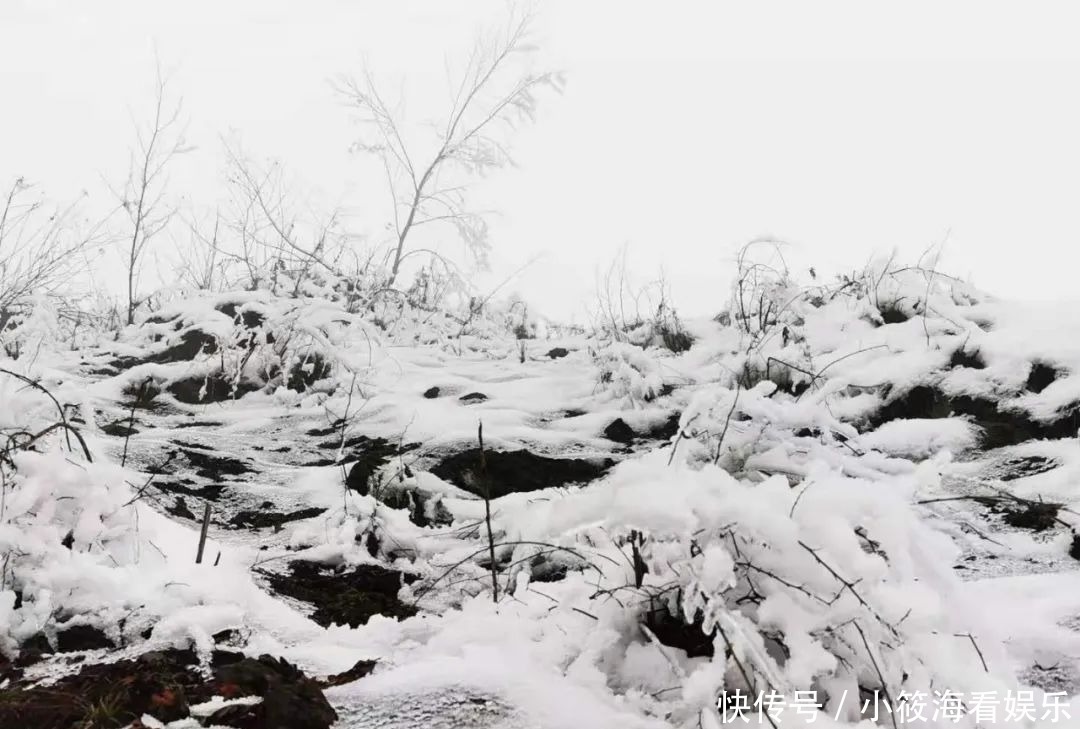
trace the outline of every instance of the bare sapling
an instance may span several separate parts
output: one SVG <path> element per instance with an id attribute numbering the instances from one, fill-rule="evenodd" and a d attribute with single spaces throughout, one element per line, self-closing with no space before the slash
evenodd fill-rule
<path id="1" fill-rule="evenodd" d="M 126 274 L 126 324 L 134 324 L 136 310 L 147 299 L 140 294 L 140 278 L 145 256 L 152 244 L 169 225 L 177 210 L 168 198 L 168 183 L 166 172 L 176 157 L 189 150 L 186 144 L 184 124 L 181 120 L 182 100 L 172 102 L 168 95 L 168 78 L 164 75 L 159 63 L 157 68 L 155 104 L 152 119 L 145 128 L 136 128 L 136 144 L 132 150 L 127 179 L 121 191 L 114 191 L 129 222 L 130 229 L 124 240 L 123 251 Z"/>
<path id="2" fill-rule="evenodd" d="M 427 138 L 410 134 L 397 106 L 390 104 L 369 71 L 360 79 L 346 78 L 337 85 L 340 93 L 357 111 L 361 122 L 373 131 L 353 148 L 376 157 L 383 166 L 393 211 L 393 238 L 387 256 L 388 271 L 385 288 L 392 289 L 404 261 L 414 254 L 434 252 L 414 244 L 417 229 L 434 225 L 448 226 L 482 266 L 489 248 L 487 216 L 469 205 L 469 187 L 485 172 L 513 165 L 508 145 L 510 134 L 519 123 L 534 121 L 538 104 L 537 93 L 543 89 L 561 90 L 564 81 L 558 72 L 521 70 L 515 62 L 536 52 L 530 41 L 530 14 L 512 18 L 502 31 L 477 41 L 451 92 L 451 105 L 442 117 L 418 128 L 427 131 Z"/>

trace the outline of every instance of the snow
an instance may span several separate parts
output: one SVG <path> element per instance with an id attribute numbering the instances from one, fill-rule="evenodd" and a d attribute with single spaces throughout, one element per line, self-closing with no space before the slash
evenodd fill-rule
<path id="1" fill-rule="evenodd" d="M 1080 453 L 1076 436 L 981 449 L 978 419 L 949 412 L 873 422 L 882 407 L 922 384 L 948 396 L 993 397 L 1002 407 L 1046 423 L 1080 400 L 1080 353 L 1072 315 L 1019 309 L 921 269 L 880 269 L 848 282 L 800 286 L 785 276 L 757 280 L 752 302 L 775 301 L 768 313 L 685 323 L 696 344 L 682 353 L 530 325 L 552 339 L 528 341 L 523 363 L 504 308 L 476 321 L 473 333 L 412 321 L 386 332 L 331 299 L 277 298 L 262 292 L 182 298 L 159 313 L 178 322 L 129 327 L 115 344 L 74 353 L 52 348 L 44 331 L 41 358 L 2 363 L 40 381 L 77 410 L 93 463 L 58 430 L 11 454 L 0 511 L 0 550 L 6 557 L 0 591 L 0 650 L 10 655 L 28 637 L 78 624 L 101 626 L 125 650 L 190 645 L 206 657 L 223 629 L 239 630 L 244 653 L 278 655 L 319 676 L 341 673 L 361 659 L 378 660 L 371 676 L 326 690 L 343 726 L 717 727 L 716 698 L 735 689 L 830 694 L 818 726 L 872 726 L 838 698 L 862 689 L 890 694 L 1035 690 L 1080 691 L 1080 572 L 1068 554 L 1079 498 Z M 250 462 L 256 472 L 231 480 L 215 509 L 322 507 L 325 512 L 270 533 L 212 527 L 203 564 L 194 565 L 197 525 L 166 514 L 164 497 L 146 484 L 161 453 L 177 441 Z M 526 448 L 545 455 L 612 458 L 616 465 L 592 483 L 504 495 L 490 504 L 501 598 L 491 599 L 484 501 L 428 472 L 440 457 L 473 447 L 481 420 L 487 449 Z M 381 564 L 419 575 L 397 595 L 419 613 L 401 621 L 378 615 L 359 627 L 316 625 L 304 604 L 273 595 L 260 575 L 298 557 L 336 565 Z M 420 526 L 378 494 L 346 491 L 340 465 L 303 465 L 313 452 L 334 460 L 340 448 L 309 452 L 308 432 L 343 419 L 345 435 L 421 445 L 381 467 L 382 482 L 441 506 L 447 519 Z M 235 400 L 193 406 L 162 394 L 160 411 L 140 411 L 126 466 L 119 465 L 124 439 L 104 434 L 100 422 L 127 417 L 123 388 L 149 375 L 163 382 L 224 363 L 225 371 L 262 380 L 263 389 Z M 171 364 L 141 364 L 113 377 L 87 371 L 116 354 L 154 353 L 192 327 L 212 335 L 222 351 Z M 1009 527 L 970 497 L 1004 494 L 1061 504 L 1061 525 L 1037 534 Z M 59 417 L 48 397 L 0 375 L 1 427 L 36 433 Z M 678 435 L 625 447 L 604 438 L 602 430 L 618 416 L 640 433 L 664 422 L 679 413 Z M 280 375 L 313 352 L 334 364 L 333 376 L 297 393 Z M 215 308 L 226 301 L 264 316 L 257 352 L 245 358 L 248 332 Z M 713 653 L 691 655 L 663 635 L 662 616 L 690 627 Z M 1058 368 L 1058 379 L 1037 393 L 1024 390 L 1035 361 Z M 1037 456 L 1054 468 L 1013 478 L 1011 462 Z M 949 364 L 960 347 L 981 357 L 982 369 Z M 573 351 L 561 360 L 543 356 L 556 343 Z M 976 727 L 969 716 L 927 725 Z M 901 312 L 907 320 L 883 324 L 882 310 Z M 217 699 L 193 712 L 207 715 L 227 704 Z M 789 711 L 779 726 L 808 724 Z M 566 570 L 560 580 L 540 581 L 551 568 Z M 458 399 L 474 391 L 488 396 L 476 404 Z"/>

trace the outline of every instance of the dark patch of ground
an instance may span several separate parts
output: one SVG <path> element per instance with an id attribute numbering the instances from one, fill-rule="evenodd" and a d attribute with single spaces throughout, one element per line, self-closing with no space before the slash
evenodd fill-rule
<path id="1" fill-rule="evenodd" d="M 578 459 L 551 458 L 534 454 L 524 449 L 515 451 L 485 451 L 486 471 L 492 487 L 492 498 L 516 492 L 528 492 L 575 483 L 587 483 L 603 475 L 615 463 L 610 458 L 597 461 Z M 483 495 L 477 476 L 480 466 L 480 449 L 470 449 L 447 457 L 430 470 L 435 475 L 477 495 Z"/>
<path id="2" fill-rule="evenodd" d="M 57 653 L 64 653 L 115 648 L 114 644 L 101 629 L 87 625 L 76 625 L 57 632 Z"/>
<path id="3" fill-rule="evenodd" d="M 1005 461 L 1000 465 L 1004 472 L 999 478 L 1004 481 L 1009 481 L 1032 476 L 1047 472 L 1059 467 L 1060 463 L 1043 456 L 1034 455 L 1012 458 Z"/>
<path id="4" fill-rule="evenodd" d="M 226 456 L 217 456 L 199 451 L 186 448 L 181 448 L 182 453 L 196 470 L 196 475 L 216 481 L 221 481 L 227 476 L 237 476 L 252 472 L 251 468 L 240 460 Z"/>
<path id="5" fill-rule="evenodd" d="M 646 624 L 662 644 L 683 650 L 691 657 L 713 657 L 714 653 L 713 637 L 704 632 L 703 616 L 699 614 L 693 623 L 687 623 L 678 616 L 674 616 L 665 607 L 649 611 L 646 615 Z"/>
<path id="6" fill-rule="evenodd" d="M 247 394 L 261 389 L 262 384 L 239 380 L 218 370 L 205 375 L 194 376 L 173 381 L 168 386 L 168 391 L 180 402 L 187 404 L 198 404 L 218 402 L 240 398 Z"/>
<path id="7" fill-rule="evenodd" d="M 423 393 L 423 397 L 427 399 L 434 399 L 439 397 L 441 392 L 439 387 L 433 386 L 427 390 Z"/>
<path id="8" fill-rule="evenodd" d="M 285 513 L 268 510 L 244 510 L 237 513 L 231 518 L 229 523 L 238 528 L 273 528 L 277 530 L 287 523 L 315 517 L 325 512 L 326 508 L 312 507 L 311 508 L 301 509 Z"/>
<path id="9" fill-rule="evenodd" d="M 153 486 L 163 492 L 216 501 L 220 498 L 227 484 L 221 483 L 214 483 L 196 487 L 196 482 L 186 478 L 162 479 L 158 478 L 153 482 Z"/>
<path id="10" fill-rule="evenodd" d="M 0 691 L 0 727 L 33 727 L 37 729 L 113 729 L 138 724 L 144 714 L 167 723 L 188 717 L 189 707 L 218 695 L 228 698 L 259 696 L 263 701 L 251 707 L 227 707 L 209 717 L 208 724 L 249 729 L 256 727 L 268 729 L 327 729 L 338 719 L 318 684 L 286 661 L 264 655 L 257 659 L 241 657 L 213 668 L 209 679 L 203 672 L 192 650 L 168 650 L 143 654 L 135 659 L 86 666 L 77 674 L 64 677 L 49 686 L 37 686 L 18 680 Z"/>
<path id="11" fill-rule="evenodd" d="M 166 508 L 166 512 L 173 516 L 186 519 L 195 520 L 196 516 L 189 508 L 183 496 L 176 497 L 173 505 Z"/>
<path id="12" fill-rule="evenodd" d="M 1036 362 L 1032 366 L 1025 384 L 1025 388 L 1029 391 L 1035 393 L 1040 393 L 1057 380 L 1060 374 L 1057 369 L 1043 363 Z"/>
<path id="13" fill-rule="evenodd" d="M 568 350 L 562 347 L 554 347 L 546 353 L 549 358 L 554 359 L 565 357 L 569 354 Z"/>
<path id="14" fill-rule="evenodd" d="M 316 352 L 311 352 L 302 361 L 298 362 L 290 368 L 285 384 L 288 389 L 298 392 L 305 392 L 317 382 L 330 377 L 333 371 L 333 367 L 326 359 Z"/>
<path id="15" fill-rule="evenodd" d="M 418 576 L 374 565 L 360 565 L 342 572 L 336 572 L 330 567 L 307 561 L 295 561 L 290 564 L 289 572 L 285 574 L 265 573 L 274 592 L 311 604 L 316 608 L 311 617 L 317 623 L 325 627 L 336 624 L 354 627 L 365 624 L 375 614 L 396 618 L 406 618 L 415 614 L 415 608 L 400 601 L 396 596 L 402 584 L 414 582 Z"/>
<path id="16" fill-rule="evenodd" d="M 970 352 L 961 347 L 952 352 L 948 365 L 950 369 L 960 368 L 983 369 L 986 367 L 985 362 L 977 350 Z"/>
<path id="17" fill-rule="evenodd" d="M 887 402 L 870 421 L 870 429 L 874 429 L 887 422 L 898 419 L 931 418 L 943 418 L 953 416 L 969 416 L 982 430 L 980 445 L 984 450 L 1014 445 L 1033 439 L 1057 439 L 1075 437 L 1080 423 L 1080 403 L 1076 403 L 1059 412 L 1056 419 L 1045 422 L 1037 421 L 1024 411 L 1001 411 L 997 404 L 989 399 L 966 396 L 949 396 L 930 386 L 918 385 Z"/>
<path id="18" fill-rule="evenodd" d="M 372 488 L 372 480 L 380 469 L 394 458 L 419 447 L 416 442 L 400 446 L 382 438 L 370 438 L 366 436 L 357 436 L 346 441 L 346 449 L 350 452 L 345 461 L 355 461 L 346 476 L 346 487 L 366 496 Z M 321 446 L 338 448 L 338 443 L 329 441 Z"/>
<path id="19" fill-rule="evenodd" d="M 994 514 L 1002 515 L 1005 523 L 1016 528 L 1025 529 L 1040 532 L 1053 528 L 1059 524 L 1058 517 L 1061 505 L 1057 504 L 1015 499 L 990 497 L 983 498 L 975 497 L 975 501 L 985 506 Z"/>
<path id="20" fill-rule="evenodd" d="M 460 397 L 459 401 L 466 403 L 481 402 L 488 400 L 488 398 L 485 394 L 478 392 L 472 392 Z"/>
<path id="21" fill-rule="evenodd" d="M 138 429 L 130 426 L 131 421 L 129 417 L 121 420 L 112 421 L 101 427 L 102 432 L 108 435 L 116 437 L 126 437 L 139 433 Z"/>

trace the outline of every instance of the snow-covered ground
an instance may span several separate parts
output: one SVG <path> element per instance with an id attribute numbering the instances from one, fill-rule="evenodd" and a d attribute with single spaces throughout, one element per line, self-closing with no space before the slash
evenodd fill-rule
<path id="1" fill-rule="evenodd" d="M 33 437 L 60 417 L 53 400 L 12 375 L 0 375 L 0 424 L 10 436 L 0 517 L 0 649 L 13 658 L 28 640 L 83 624 L 101 628 L 116 647 L 88 651 L 87 664 L 169 647 L 192 648 L 207 661 L 216 648 L 284 658 L 314 676 L 340 675 L 364 659 L 377 662 L 370 675 L 325 689 L 341 727 L 715 727 L 729 721 L 736 691 L 772 698 L 772 715 L 751 722 L 789 726 L 913 723 L 928 726 L 1080 726 L 1056 707 L 1080 691 L 1080 547 L 1073 544 L 1080 499 L 1080 320 L 1074 312 L 1001 303 L 935 272 L 886 265 L 860 277 L 822 285 L 759 269 L 739 280 L 723 316 L 684 324 L 694 346 L 680 353 L 658 345 L 664 332 L 648 325 L 581 334 L 541 326 L 519 341 L 495 316 L 462 337 L 418 325 L 390 332 L 329 302 L 248 294 L 193 297 L 108 341 L 70 351 L 28 338 L 23 355 L 0 366 L 38 382 L 54 396 L 87 447 L 61 429 Z M 296 561 L 324 564 L 330 581 L 376 565 L 396 581 L 382 608 L 349 627 L 324 617 L 357 605 L 326 605 L 334 593 L 306 600 L 288 584 Z M 25 680 L 71 674 L 81 667 L 56 656 L 27 667 Z M 213 515 L 202 564 L 194 562 L 205 503 Z M 794 702 L 813 691 L 821 712 Z M 481 422 L 487 471 L 475 454 Z M 484 487 L 496 494 L 487 517 Z"/>

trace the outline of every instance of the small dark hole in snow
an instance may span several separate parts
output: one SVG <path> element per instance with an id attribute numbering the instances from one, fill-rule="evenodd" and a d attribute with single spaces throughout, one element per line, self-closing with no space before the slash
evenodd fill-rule
<path id="1" fill-rule="evenodd" d="M 1028 391 L 1035 393 L 1040 393 L 1059 378 L 1059 374 L 1058 370 L 1046 364 L 1037 362 L 1033 364 L 1026 382 L 1025 386 Z"/>

